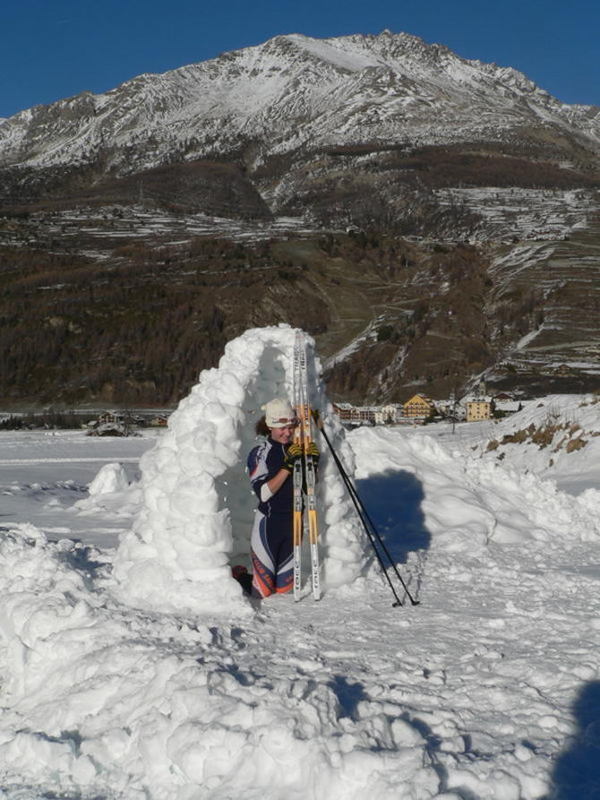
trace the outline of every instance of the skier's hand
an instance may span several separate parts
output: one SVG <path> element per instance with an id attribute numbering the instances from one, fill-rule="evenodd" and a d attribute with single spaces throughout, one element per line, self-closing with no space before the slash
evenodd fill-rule
<path id="1" fill-rule="evenodd" d="M 315 442 L 310 442 L 307 448 L 307 455 L 312 456 L 315 463 L 318 463 L 320 456 L 320 452 L 318 447 Z"/>
<path id="2" fill-rule="evenodd" d="M 297 460 L 302 458 L 303 452 L 302 447 L 296 443 L 292 443 L 287 449 L 285 458 L 283 464 L 283 468 L 289 471 L 289 472 L 293 472 L 294 468 L 294 464 Z"/>

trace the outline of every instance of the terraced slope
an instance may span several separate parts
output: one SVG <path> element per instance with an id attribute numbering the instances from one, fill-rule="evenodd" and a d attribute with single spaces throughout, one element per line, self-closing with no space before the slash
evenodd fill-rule
<path id="1" fill-rule="evenodd" d="M 596 217 L 587 228 L 574 231 L 568 239 L 558 242 L 541 242 L 515 245 L 491 263 L 490 272 L 497 287 L 489 309 L 500 321 L 499 343 L 507 333 L 501 329 L 505 309 L 521 302 L 535 323 L 516 343 L 506 345 L 501 369 L 490 370 L 488 374 L 503 385 L 526 382 L 532 390 L 541 385 L 557 390 L 568 385 L 572 391 L 578 386 L 587 386 L 596 375 L 600 386 L 600 218 Z"/>

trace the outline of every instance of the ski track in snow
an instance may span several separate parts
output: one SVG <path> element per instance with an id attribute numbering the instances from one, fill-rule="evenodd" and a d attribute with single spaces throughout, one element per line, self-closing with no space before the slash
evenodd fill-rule
<path id="1" fill-rule="evenodd" d="M 597 797 L 600 781 L 597 754 L 600 725 L 600 683 L 597 676 L 597 646 L 600 633 L 600 493 L 591 488 L 576 497 L 558 491 L 553 481 L 540 479 L 537 451 L 510 452 L 502 463 L 472 448 L 488 436 L 486 426 L 461 426 L 456 438 L 435 427 L 421 430 L 359 429 L 348 436 L 357 460 L 356 484 L 420 606 L 392 608 L 392 596 L 375 569 L 314 603 L 308 589 L 298 605 L 289 594 L 251 605 L 252 614 L 164 614 L 119 603 L 110 569 L 114 552 L 67 540 L 52 542 L 25 520 L 31 501 L 24 498 L 20 518 L 2 533 L 0 565 L 2 714 L 0 721 L 0 796 L 9 800 L 37 800 L 43 797 L 184 800 L 246 798 L 394 798 L 476 800 L 571 800 Z M 68 533 L 89 510 L 108 520 L 120 504 L 125 528 L 142 501 L 117 463 L 101 469 L 88 495 L 55 515 Z M 521 424 L 568 411 L 552 401 L 545 408 L 525 407 Z M 600 425 L 596 407 L 573 404 L 585 425 Z M 599 453 L 586 448 L 570 455 L 585 468 Z M 73 438 L 67 446 L 80 450 L 82 443 Z M 516 417 L 502 426 L 520 427 Z"/>

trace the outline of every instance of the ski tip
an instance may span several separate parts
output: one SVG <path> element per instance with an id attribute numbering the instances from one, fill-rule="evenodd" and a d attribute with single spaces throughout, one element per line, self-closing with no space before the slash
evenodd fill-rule
<path id="1" fill-rule="evenodd" d="M 397 601 L 392 604 L 392 607 L 401 607 L 403 604 L 399 601 Z"/>

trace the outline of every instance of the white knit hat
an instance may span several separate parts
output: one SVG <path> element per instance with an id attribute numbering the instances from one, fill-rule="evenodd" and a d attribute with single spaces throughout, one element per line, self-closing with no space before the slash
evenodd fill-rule
<path id="1" fill-rule="evenodd" d="M 292 407 L 288 401 L 284 399 L 275 398 L 265 404 L 262 408 L 265 412 L 266 425 L 270 428 L 281 428 L 296 423 L 296 416 Z"/>

